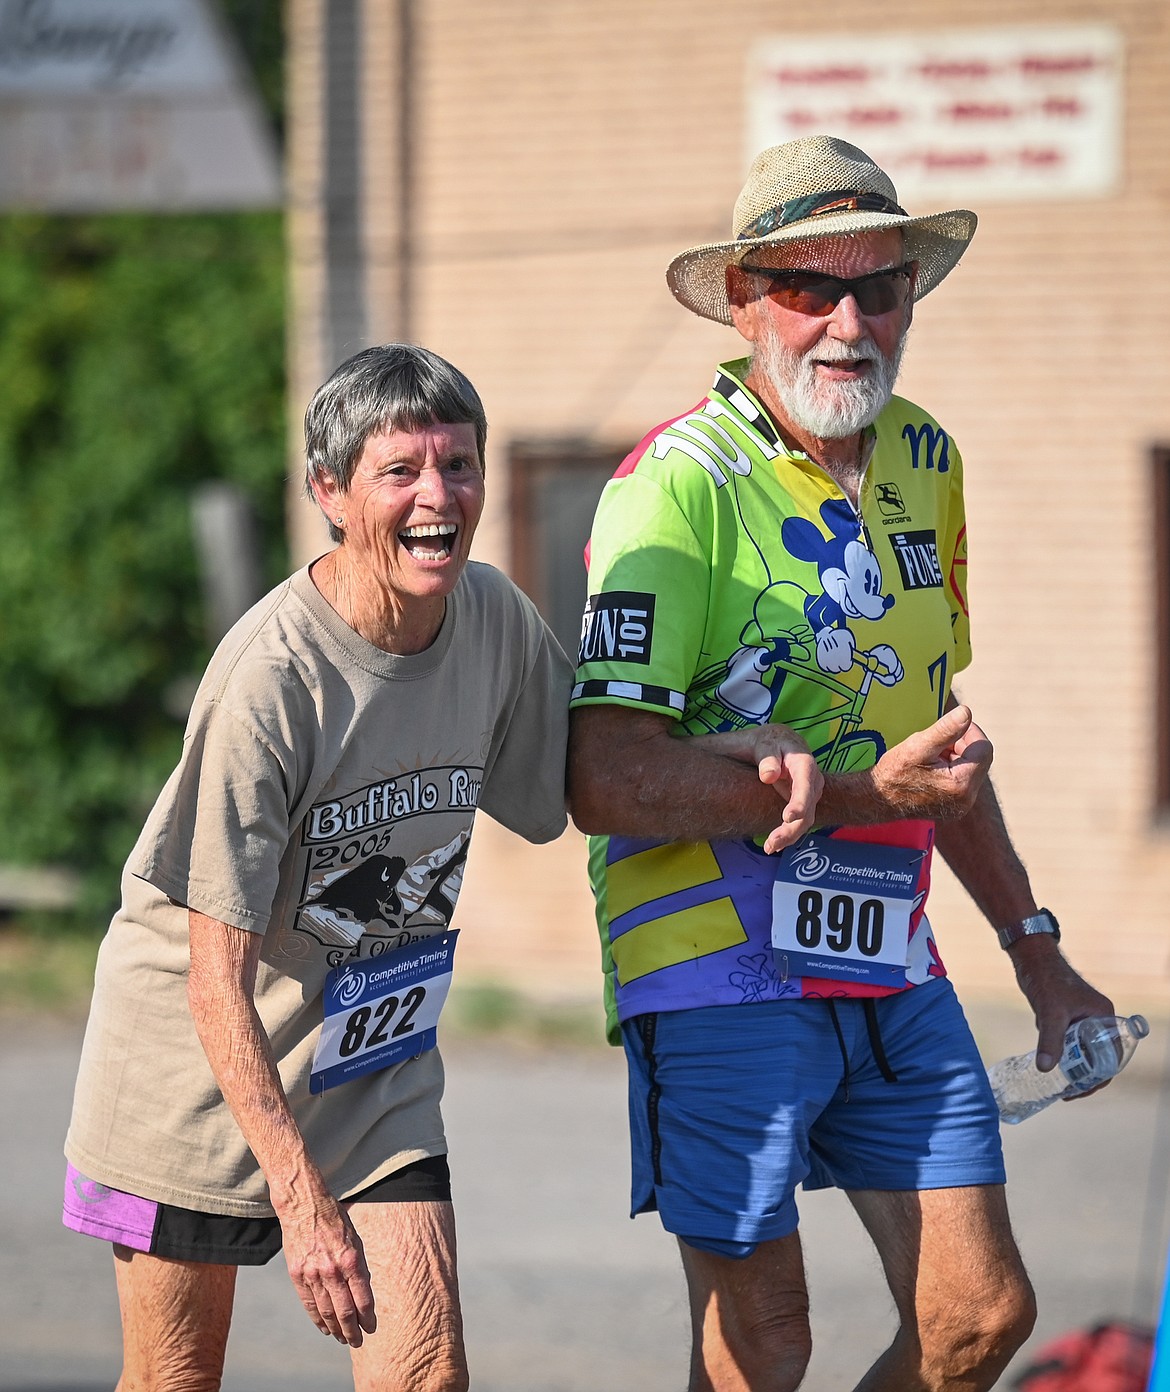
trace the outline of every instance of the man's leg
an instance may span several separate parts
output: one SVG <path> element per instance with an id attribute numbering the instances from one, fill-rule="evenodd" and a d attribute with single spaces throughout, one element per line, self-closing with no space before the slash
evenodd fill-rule
<path id="1" fill-rule="evenodd" d="M 1005 1366 L 1030 1333 L 1035 1319 L 1034 1295 L 1010 1229 L 1004 1190 L 1000 1184 L 963 1188 L 908 1191 L 851 1190 L 849 1198 L 877 1246 L 902 1323 L 893 1342 L 858 1385 L 856 1392 L 980 1392 L 993 1387 Z"/>
<path id="2" fill-rule="evenodd" d="M 351 1350 L 356 1392 L 464 1392 L 469 1387 L 457 1282 L 455 1226 L 452 1203 L 439 1201 L 346 1204 L 347 1214 L 362 1241 L 374 1293 L 378 1329 L 365 1337 L 361 1349 Z"/>
<path id="3" fill-rule="evenodd" d="M 737 1259 L 699 1250 L 680 1240 L 680 1249 L 688 1284 L 692 1320 L 693 1340 L 689 1392 L 794 1392 L 802 1380 L 811 1351 L 808 1317 L 808 1299 L 799 1234 L 794 1232 L 785 1237 L 760 1243 L 751 1257 Z"/>
<path id="4" fill-rule="evenodd" d="M 117 1245 L 113 1246 L 123 1334 L 124 1364 L 116 1392 L 217 1392 L 221 1382 L 225 1351 L 231 1318 L 237 1268 L 233 1266 L 169 1260 Z"/>

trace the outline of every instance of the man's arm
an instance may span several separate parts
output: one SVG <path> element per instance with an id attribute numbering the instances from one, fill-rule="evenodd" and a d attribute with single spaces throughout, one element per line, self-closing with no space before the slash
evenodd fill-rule
<path id="1" fill-rule="evenodd" d="M 951 869 L 993 927 L 1006 927 L 1038 912 L 1026 871 L 1010 839 L 991 780 L 983 784 L 972 809 L 961 822 L 936 824 L 936 845 Z M 1113 1003 L 1084 980 L 1065 959 L 1053 937 L 1044 933 L 1020 939 L 1007 950 L 1021 990 L 1033 1010 L 1038 1029 L 1037 1066 L 1044 1072 L 1054 1067 L 1062 1052 L 1064 1035 L 1071 1023 L 1091 1016 L 1116 1014 Z"/>
<path id="2" fill-rule="evenodd" d="M 573 819 L 582 831 L 681 840 L 767 836 L 766 849 L 774 852 L 795 841 L 817 822 L 856 825 L 908 818 L 960 817 L 970 807 L 991 760 L 991 747 L 963 707 L 946 713 L 940 721 L 890 749 L 873 769 L 858 773 L 826 775 L 821 790 L 809 769 L 811 758 L 803 741 L 781 725 L 752 726 L 725 734 L 680 739 L 671 733 L 674 723 L 668 716 L 614 705 L 579 707 L 570 716 L 569 795 Z"/>
<path id="3" fill-rule="evenodd" d="M 776 852 L 811 829 L 823 779 L 805 742 L 782 725 L 756 726 L 723 734 L 678 738 L 671 733 L 675 722 L 665 715 L 612 705 L 582 707 L 571 712 L 568 766 L 568 798 L 573 821 L 582 831 L 683 840 L 764 836 L 767 851 Z"/>
<path id="4" fill-rule="evenodd" d="M 189 1003 L 195 1026 L 220 1090 L 268 1182 L 272 1204 L 280 1222 L 288 1271 L 307 1313 L 321 1331 L 357 1348 L 376 1326 L 372 1290 L 361 1243 L 311 1157 L 287 1101 L 269 1041 L 253 1002 L 261 937 L 189 910 L 190 946 Z"/>

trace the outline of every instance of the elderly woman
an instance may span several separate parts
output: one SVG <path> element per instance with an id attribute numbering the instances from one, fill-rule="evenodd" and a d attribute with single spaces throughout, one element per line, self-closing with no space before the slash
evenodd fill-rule
<path id="1" fill-rule="evenodd" d="M 121 1390 L 219 1387 L 238 1265 L 264 1264 L 283 1244 L 290 1275 L 310 1318 L 351 1350 L 356 1388 L 440 1390 L 467 1387 L 435 1026 L 449 984 L 456 934 L 450 927 L 477 805 L 532 842 L 550 841 L 564 829 L 563 770 L 570 666 L 531 604 L 500 572 L 467 559 L 484 501 L 485 414 L 469 380 L 424 348 L 390 344 L 350 358 L 316 393 L 305 417 L 308 487 L 327 517 L 336 548 L 281 584 L 238 623 L 214 655 L 194 702 L 179 764 L 160 796 L 125 869 L 122 903 L 102 947 L 67 1145 L 66 1225 L 113 1243 L 125 1347 Z"/>

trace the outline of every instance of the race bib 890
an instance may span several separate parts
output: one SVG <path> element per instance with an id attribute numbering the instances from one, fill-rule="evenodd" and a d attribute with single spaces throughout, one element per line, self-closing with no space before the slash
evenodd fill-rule
<path id="1" fill-rule="evenodd" d="M 782 980 L 792 976 L 816 976 L 890 987 L 905 987 L 911 916 L 923 854 L 921 850 L 841 840 L 815 834 L 781 855 L 773 888 L 772 942 L 776 965 Z"/>

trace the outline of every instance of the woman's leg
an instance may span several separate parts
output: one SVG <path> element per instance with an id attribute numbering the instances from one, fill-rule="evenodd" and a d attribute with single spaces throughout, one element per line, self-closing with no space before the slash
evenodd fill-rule
<path id="1" fill-rule="evenodd" d="M 231 1316 L 237 1268 L 233 1266 L 169 1260 L 117 1245 L 113 1246 L 123 1333 L 124 1364 L 117 1392 L 219 1392 Z"/>

